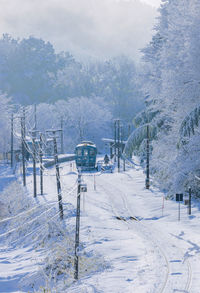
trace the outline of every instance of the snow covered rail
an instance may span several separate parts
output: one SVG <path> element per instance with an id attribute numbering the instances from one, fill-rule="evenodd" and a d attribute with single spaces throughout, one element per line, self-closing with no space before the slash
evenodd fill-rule
<path id="1" fill-rule="evenodd" d="M 113 212 L 117 220 L 123 220 L 123 223 L 127 225 L 131 230 L 136 229 L 140 231 L 144 238 L 144 240 L 151 244 L 154 249 L 155 256 L 163 262 L 162 266 L 165 272 L 163 272 L 162 277 L 162 282 L 157 283 L 157 287 L 154 292 L 159 293 L 166 293 L 171 292 L 175 289 L 178 292 L 189 292 L 191 286 L 192 280 L 192 270 L 190 262 L 188 258 L 185 259 L 185 252 L 181 248 L 177 246 L 172 243 L 166 245 L 165 239 L 161 237 L 158 237 L 159 231 L 155 230 L 147 224 L 137 220 L 137 217 L 133 216 L 130 207 L 127 197 L 123 190 L 113 184 L 109 183 L 105 180 L 101 178 L 101 182 L 104 183 L 100 185 L 101 189 L 105 190 L 109 197 Z M 134 223 L 133 219 L 136 220 L 139 230 Z M 116 202 L 115 201 L 116 194 L 118 194 L 118 198 Z M 121 200 L 118 200 L 120 195 Z M 121 201 L 121 206 L 119 202 Z"/>

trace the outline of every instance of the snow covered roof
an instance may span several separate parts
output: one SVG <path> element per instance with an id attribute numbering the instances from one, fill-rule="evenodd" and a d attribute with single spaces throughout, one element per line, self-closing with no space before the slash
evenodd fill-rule
<path id="1" fill-rule="evenodd" d="M 84 141 L 82 142 L 75 147 L 80 147 L 87 146 L 96 147 L 96 146 L 93 142 L 89 141 Z"/>

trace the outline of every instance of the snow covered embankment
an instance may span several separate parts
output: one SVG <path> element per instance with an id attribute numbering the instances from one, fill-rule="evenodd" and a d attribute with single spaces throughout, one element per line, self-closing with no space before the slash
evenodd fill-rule
<path id="1" fill-rule="evenodd" d="M 74 279 L 73 273 L 74 273 L 73 265 L 74 257 L 74 236 L 75 210 L 73 206 L 64 201 L 64 222 L 60 221 L 57 205 L 56 194 L 52 193 L 45 194 L 43 197 L 34 199 L 29 193 L 27 189 L 23 188 L 19 182 L 15 180 L 2 191 L 1 196 L 1 201 L 3 201 L 0 211 L 0 238 L 1 242 L 0 277 L 0 292 L 39 292 L 43 292 L 43 288 L 52 292 L 55 290 L 61 290 L 58 292 L 64 292 L 72 283 Z M 93 254 L 87 254 L 83 252 L 80 256 L 80 276 L 84 276 L 96 271 L 101 265 L 103 261 Z M 31 177 L 28 177 L 27 183 L 28 189 L 31 185 Z M 47 180 L 52 180 L 51 175 Z"/>

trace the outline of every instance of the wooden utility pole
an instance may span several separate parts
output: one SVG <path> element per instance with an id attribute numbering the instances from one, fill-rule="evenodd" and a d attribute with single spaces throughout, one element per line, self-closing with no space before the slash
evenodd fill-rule
<path id="1" fill-rule="evenodd" d="M 64 140 L 63 125 L 63 117 L 61 117 L 61 154 L 65 153 L 64 152 Z"/>
<path id="2" fill-rule="evenodd" d="M 23 117 L 21 117 L 21 139 L 22 155 L 22 164 L 23 180 L 23 185 L 26 186 L 26 175 L 25 160 L 25 118 Z"/>
<path id="3" fill-rule="evenodd" d="M 13 145 L 14 141 L 13 130 L 13 124 L 14 118 L 12 113 L 11 118 L 11 169 L 13 166 Z"/>
<path id="4" fill-rule="evenodd" d="M 131 132 L 131 124 L 129 122 L 128 127 L 128 138 L 130 136 Z"/>
<path id="5" fill-rule="evenodd" d="M 116 145 L 117 131 L 117 122 L 115 119 L 114 124 L 114 162 L 116 162 Z"/>
<path id="6" fill-rule="evenodd" d="M 78 280 L 79 259 L 78 256 L 79 242 L 80 224 L 80 205 L 81 187 L 81 173 L 79 169 L 78 171 L 78 178 L 77 195 L 77 205 L 76 222 L 76 226 L 75 243 L 75 251 L 74 268 L 74 279 L 77 280 Z"/>
<path id="7" fill-rule="evenodd" d="M 33 188 L 34 192 L 33 193 L 35 198 L 37 195 L 37 189 L 36 174 L 36 145 L 35 141 L 36 137 L 34 132 L 34 137 L 32 138 L 33 148 L 33 157 L 32 155 L 33 159 Z"/>
<path id="8" fill-rule="evenodd" d="M 42 158 L 43 158 L 42 141 L 42 135 L 40 132 L 40 187 L 41 195 L 43 195 L 43 162 Z"/>
<path id="9" fill-rule="evenodd" d="M 36 170 L 37 157 L 36 152 L 37 154 L 36 145 L 36 135 L 38 131 L 36 129 L 32 131 L 32 144 L 33 148 L 32 152 L 33 166 L 33 192 L 34 190 L 33 194 L 35 198 L 37 195 L 37 189 Z"/>
<path id="10" fill-rule="evenodd" d="M 34 108 L 34 130 L 38 129 L 37 128 L 37 106 L 35 103 Z"/>
<path id="11" fill-rule="evenodd" d="M 110 160 L 112 160 L 113 154 L 112 144 L 110 144 Z"/>
<path id="12" fill-rule="evenodd" d="M 123 160 L 123 171 L 125 172 L 126 171 L 125 160 L 124 158 Z"/>
<path id="13" fill-rule="evenodd" d="M 150 185 L 149 170 L 149 125 L 147 125 L 147 132 L 146 147 L 146 189 L 149 189 Z"/>
<path id="14" fill-rule="evenodd" d="M 24 126 L 24 139 L 26 136 L 26 126 L 25 128 L 26 121 L 25 108 L 24 106 L 23 108 L 23 112 Z"/>
<path id="15" fill-rule="evenodd" d="M 118 152 L 117 151 L 118 157 L 118 172 L 120 172 L 120 121 L 118 118 L 117 123 L 117 138 Z"/>
<path id="16" fill-rule="evenodd" d="M 56 174 L 57 188 L 58 200 L 60 215 L 60 219 L 63 220 L 63 208 L 62 199 L 61 188 L 60 175 L 58 159 L 57 143 L 56 138 L 56 131 L 52 131 L 53 135 L 54 149 L 54 158 L 56 170 Z"/>

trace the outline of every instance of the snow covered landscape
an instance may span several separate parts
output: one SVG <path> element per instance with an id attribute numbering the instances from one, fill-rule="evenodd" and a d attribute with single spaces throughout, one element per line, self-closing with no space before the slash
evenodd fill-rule
<path id="1" fill-rule="evenodd" d="M 200 4 L 198 0 L 16 0 L 0 0 L 0 201 L 0 293 L 156 293 L 200 293 L 200 236 L 199 231 L 200 213 Z"/>
<path id="2" fill-rule="evenodd" d="M 32 196 L 32 175 L 27 176 L 27 188 L 21 188 L 20 177 L 16 178 L 7 170 L 1 166 L 1 184 L 5 186 L 4 193 L 4 215 L 1 214 L 1 275 L 0 284 L 1 292 L 45 292 L 65 292 L 128 292 L 199 292 L 199 279 L 200 237 L 198 232 L 200 216 L 199 211 L 199 201 L 193 200 L 192 209 L 192 215 L 188 217 L 187 208 L 182 202 L 180 211 L 181 215 L 179 222 L 178 217 L 178 203 L 168 198 L 156 188 L 145 189 L 145 177 L 141 167 L 127 167 L 127 171 L 118 173 L 115 169 L 114 173 L 99 173 L 83 172 L 82 177 L 83 182 L 88 184 L 88 192 L 81 194 L 80 256 L 80 280 L 74 284 L 73 276 L 74 270 L 73 266 L 74 248 L 77 183 L 77 174 L 69 162 L 61 164 L 61 179 L 64 210 L 64 221 L 60 221 L 57 203 L 55 167 L 45 170 L 44 183 L 45 189 L 44 196 L 38 195 L 35 200 Z M 96 186 L 94 186 L 94 175 L 96 180 Z"/>

